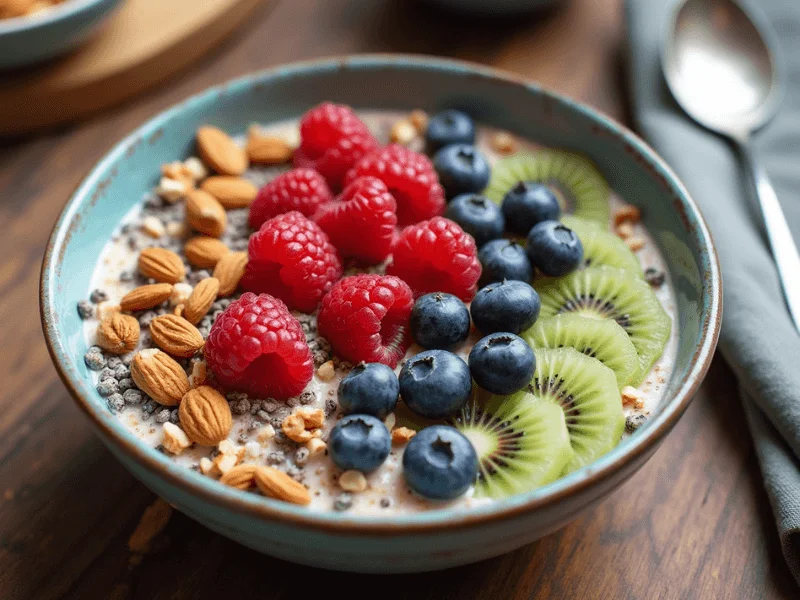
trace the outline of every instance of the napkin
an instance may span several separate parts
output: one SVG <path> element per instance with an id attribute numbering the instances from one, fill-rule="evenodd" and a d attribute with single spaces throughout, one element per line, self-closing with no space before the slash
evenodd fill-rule
<path id="1" fill-rule="evenodd" d="M 660 0 L 626 0 L 625 9 L 633 116 L 636 128 L 678 173 L 707 220 L 719 253 L 724 287 L 724 311 L 719 348 L 738 378 L 743 402 L 767 492 L 771 502 L 784 556 L 796 580 L 800 582 L 800 397 L 800 339 L 783 300 L 781 287 L 753 192 L 734 150 L 727 142 L 691 121 L 679 108 L 668 91 L 660 69 L 660 45 L 675 2 Z M 800 240 L 800 2 L 783 0 L 758 0 L 758 6 L 748 5 L 748 9 L 761 10 L 762 16 L 774 28 L 786 68 L 786 95 L 778 115 L 753 138 L 758 156 L 769 174 L 796 240 Z"/>

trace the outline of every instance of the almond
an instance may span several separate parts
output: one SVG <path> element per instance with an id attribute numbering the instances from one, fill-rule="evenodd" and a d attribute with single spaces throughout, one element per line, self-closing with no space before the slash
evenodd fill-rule
<path id="1" fill-rule="evenodd" d="M 125 312 L 130 312 L 148 309 L 155 307 L 169 299 L 172 293 L 173 285 L 166 283 L 160 283 L 158 284 L 146 285 L 136 288 L 124 296 L 120 302 L 120 309 Z"/>
<path id="2" fill-rule="evenodd" d="M 219 288 L 218 295 L 222 297 L 233 294 L 238 286 L 240 281 L 244 274 L 248 259 L 248 253 L 243 252 L 232 252 L 222 257 L 214 269 L 213 276 L 219 280 Z"/>
<path id="3" fill-rule="evenodd" d="M 223 206 L 212 196 L 208 193 L 202 190 L 193 190 L 187 195 L 186 208 L 186 216 L 188 224 L 195 230 L 217 238 L 223 234 L 227 221 L 227 217 Z"/>
<path id="4" fill-rule="evenodd" d="M 241 177 L 223 176 L 212 176 L 205 180 L 201 185 L 201 189 L 216 198 L 222 205 L 225 209 L 232 209 L 248 207 L 255 199 L 258 193 L 258 187 L 249 181 Z"/>
<path id="5" fill-rule="evenodd" d="M 181 258 L 175 253 L 167 249 L 155 247 L 151 247 L 141 251 L 138 261 L 138 269 L 145 276 L 154 279 L 159 282 L 173 284 L 183 280 L 185 273 L 185 267 Z"/>
<path id="6" fill-rule="evenodd" d="M 423 133 L 426 131 L 428 124 L 428 116 L 426 112 L 420 109 L 417 109 L 412 111 L 409 115 L 409 120 L 414 126 L 419 133 Z"/>
<path id="7" fill-rule="evenodd" d="M 285 473 L 277 469 L 270 467 L 259 467 L 255 472 L 255 478 L 256 484 L 260 491 L 265 495 L 272 498 L 300 505 L 307 505 L 311 503 L 311 498 L 307 488 L 293 479 Z"/>
<path id="8" fill-rule="evenodd" d="M 287 162 L 292 158 L 293 150 L 291 146 L 282 138 L 273 136 L 265 135 L 259 131 L 258 127 L 251 127 L 248 133 L 248 139 L 246 148 L 249 159 L 252 163 L 263 164 L 279 164 Z"/>
<path id="9" fill-rule="evenodd" d="M 255 472 L 260 466 L 252 464 L 242 464 L 233 467 L 221 476 L 220 481 L 225 484 L 241 490 L 246 490 L 255 486 Z"/>
<path id="10" fill-rule="evenodd" d="M 97 331 L 97 344 L 102 348 L 109 352 L 116 354 L 123 354 L 132 351 L 136 346 L 139 340 L 140 328 L 137 319 L 131 316 L 119 313 L 115 313 L 103 319 L 99 324 Z"/>
<path id="11" fill-rule="evenodd" d="M 161 170 L 163 176 L 176 181 L 181 182 L 186 190 L 190 190 L 194 188 L 195 183 L 195 179 L 192 171 L 179 161 L 173 162 L 162 165 Z"/>
<path id="12" fill-rule="evenodd" d="M 154 343 L 170 355 L 181 357 L 190 357 L 203 347 L 204 339 L 195 326 L 182 317 L 172 314 L 167 314 L 154 318 L 150 324 L 150 332 Z"/>
<path id="13" fill-rule="evenodd" d="M 232 426 L 232 415 L 227 400 L 216 390 L 208 386 L 200 386 L 187 392 L 183 397 L 180 403 L 179 410 L 180 423 L 188 437 L 195 442 L 204 446 L 214 446 L 223 440 L 227 438 Z"/>
<path id="14" fill-rule="evenodd" d="M 184 318 L 195 325 L 207 314 L 212 304 L 216 300 L 220 285 L 218 279 L 214 277 L 210 277 L 202 280 L 197 284 L 185 304 L 184 309 Z"/>
<path id="15" fill-rule="evenodd" d="M 131 364 L 131 377 L 136 385 L 148 395 L 163 405 L 172 406 L 177 405 L 190 388 L 188 378 L 182 367 L 166 353 L 154 348 L 150 348 L 141 351 L 136 354 Z"/>
<path id="16" fill-rule="evenodd" d="M 172 423 L 168 421 L 163 424 L 163 435 L 162 444 L 166 450 L 172 454 L 177 455 L 181 454 L 185 449 L 191 446 L 191 442 L 186 435 L 184 431 Z"/>
<path id="17" fill-rule="evenodd" d="M 188 240 L 184 247 L 184 253 L 188 261 L 193 265 L 200 268 L 209 268 L 214 267 L 221 258 L 230 251 L 225 243 L 216 238 L 205 236 L 195 236 Z"/>
<path id="18" fill-rule="evenodd" d="M 248 158 L 244 150 L 238 146 L 234 140 L 223 131 L 215 127 L 209 126 L 203 126 L 196 132 L 196 139 L 199 156 L 208 167 L 220 174 L 227 175 L 242 175 L 248 166 Z"/>

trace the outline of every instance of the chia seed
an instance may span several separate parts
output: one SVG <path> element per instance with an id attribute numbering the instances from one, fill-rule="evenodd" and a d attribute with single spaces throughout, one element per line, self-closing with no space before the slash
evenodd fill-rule
<path id="1" fill-rule="evenodd" d="M 93 349 L 93 347 L 88 350 L 84 356 L 84 362 L 90 370 L 99 371 L 105 367 L 107 363 L 101 352 Z"/>
<path id="2" fill-rule="evenodd" d="M 254 420 L 253 421 L 252 420 L 248 426 L 249 431 L 250 430 L 257 430 L 261 428 L 262 427 L 262 423 L 260 421 Z"/>
<path id="3" fill-rule="evenodd" d="M 239 415 L 243 415 L 249 413 L 250 409 L 250 403 L 248 399 L 244 398 L 245 399 L 238 400 L 232 403 L 232 410 L 233 414 Z"/>
<path id="4" fill-rule="evenodd" d="M 316 393 L 312 391 L 306 391 L 301 394 L 299 398 L 300 404 L 304 405 L 308 405 L 314 403 L 317 398 Z"/>
<path id="5" fill-rule="evenodd" d="M 124 391 L 122 395 L 124 399 L 125 403 L 132 405 L 137 405 L 141 404 L 144 400 L 144 393 L 137 389 L 132 388 Z"/>
<path id="6" fill-rule="evenodd" d="M 246 444 L 248 442 L 249 438 L 248 434 L 243 432 L 244 433 L 240 433 L 237 439 L 238 443 L 242 445 Z"/>
<path id="7" fill-rule="evenodd" d="M 665 278 L 665 273 L 660 271 L 653 267 L 648 267 L 644 273 L 646 281 L 653 287 L 657 288 L 664 284 Z"/>
<path id="8" fill-rule="evenodd" d="M 296 451 L 294 460 L 296 464 L 300 465 L 304 465 L 308 461 L 309 455 L 309 451 L 306 447 L 301 447 Z"/>
<path id="9" fill-rule="evenodd" d="M 207 278 L 212 275 L 206 270 L 200 270 L 198 271 L 193 271 L 189 276 L 189 280 L 194 286 L 202 280 Z"/>
<path id="10" fill-rule="evenodd" d="M 113 369 L 106 367 L 101 370 L 99 376 L 99 381 L 107 379 L 116 379 L 115 371 Z"/>
<path id="11" fill-rule="evenodd" d="M 329 417 L 336 412 L 337 408 L 338 408 L 338 404 L 336 400 L 332 398 L 327 398 L 325 401 L 325 406 L 324 410 L 325 414 L 325 417 Z"/>
<path id="12" fill-rule="evenodd" d="M 380 501 L 380 507 L 383 508 L 387 508 L 391 507 L 393 503 L 391 498 L 389 497 L 382 497 Z"/>
<path id="13" fill-rule="evenodd" d="M 295 480 L 301 483 L 305 480 L 305 472 L 302 468 L 294 465 L 290 465 L 286 470 L 286 473 Z"/>
<path id="14" fill-rule="evenodd" d="M 272 419 L 271 418 L 267 412 L 263 410 L 258 410 L 256 414 L 259 418 L 265 421 L 269 421 Z"/>
<path id="15" fill-rule="evenodd" d="M 123 271 L 120 275 L 120 281 L 123 282 L 129 282 L 133 280 L 134 278 L 134 274 L 129 271 Z"/>
<path id="16" fill-rule="evenodd" d="M 279 404 L 276 400 L 269 398 L 271 399 L 264 400 L 262 403 L 263 410 L 269 413 L 275 412 L 279 408 Z"/>
<path id="17" fill-rule="evenodd" d="M 121 360 L 123 365 L 129 367 L 132 362 L 135 355 L 135 352 L 131 352 L 121 356 Z"/>
<path id="18" fill-rule="evenodd" d="M 140 315 L 138 320 L 141 328 L 148 328 L 151 323 L 158 315 L 155 311 L 147 311 Z"/>
<path id="19" fill-rule="evenodd" d="M 300 403 L 299 398 L 295 397 L 291 397 L 293 398 L 289 398 L 286 402 L 286 405 L 293 408 L 299 406 Z"/>
<path id="20" fill-rule="evenodd" d="M 112 366 L 111 359 L 108 360 L 108 367 L 114 369 L 114 375 L 118 380 L 122 380 L 130 377 L 130 368 L 120 362 L 117 357 L 118 364 Z"/>
<path id="21" fill-rule="evenodd" d="M 273 451 L 268 454 L 266 458 L 268 464 L 275 465 L 283 463 L 286 459 L 285 455 L 283 451 L 277 450 L 278 451 Z"/>
<path id="22" fill-rule="evenodd" d="M 125 402 L 122 395 L 117 393 L 114 393 L 107 398 L 107 402 L 109 409 L 113 412 L 118 412 L 122 410 L 125 406 Z"/>
<path id="23" fill-rule="evenodd" d="M 170 413 L 169 409 L 163 409 L 156 412 L 155 419 L 157 423 L 167 423 L 170 419 Z"/>
<path id="24" fill-rule="evenodd" d="M 89 299 L 92 303 L 97 304 L 104 301 L 108 300 L 108 294 L 104 290 L 96 289 L 91 292 Z"/>
<path id="25" fill-rule="evenodd" d="M 157 403 L 151 399 L 147 399 L 142 406 L 142 412 L 152 414 L 157 409 Z"/>
<path id="26" fill-rule="evenodd" d="M 169 421 L 174 424 L 178 425 L 180 421 L 179 414 L 179 410 L 177 409 L 172 409 L 170 412 L 170 416 Z"/>
<path id="27" fill-rule="evenodd" d="M 114 379 L 105 379 L 98 382 L 96 386 L 97 391 L 104 397 L 109 397 L 112 395 L 117 394 L 119 390 L 118 386 L 118 382 Z"/>
<path id="28" fill-rule="evenodd" d="M 645 423 L 647 419 L 644 415 L 640 414 L 636 414 L 627 417 L 626 419 L 625 426 L 626 432 L 630 434 L 637 430 Z"/>
<path id="29" fill-rule="evenodd" d="M 110 356 L 107 360 L 107 366 L 112 369 L 116 369 L 118 366 L 122 365 L 122 360 L 117 356 Z"/>
<path id="30" fill-rule="evenodd" d="M 333 506 L 334 510 L 341 512 L 347 510 L 351 508 L 353 503 L 353 498 L 351 493 L 347 492 L 343 492 L 335 498 Z"/>
<path id="31" fill-rule="evenodd" d="M 92 317 L 94 313 L 94 307 L 89 301 L 85 300 L 80 300 L 77 304 L 77 309 L 79 316 L 81 320 L 86 320 Z"/>

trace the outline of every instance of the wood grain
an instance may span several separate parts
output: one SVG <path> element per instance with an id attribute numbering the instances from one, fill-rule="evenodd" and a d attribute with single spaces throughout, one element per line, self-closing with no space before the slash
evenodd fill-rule
<path id="1" fill-rule="evenodd" d="M 0 242 L 0 364 L 3 385 L 0 400 L 0 598 L 102 598 L 183 599 L 320 597 L 330 590 L 341 590 L 350 597 L 442 599 L 535 598 L 681 599 L 694 598 L 796 598 L 798 593 L 782 560 L 767 501 L 729 369 L 718 359 L 694 403 L 651 461 L 607 501 L 561 531 L 516 552 L 472 566 L 422 575 L 385 577 L 339 574 L 292 565 L 258 555 L 177 514 L 140 564 L 131 563 L 126 541 L 153 495 L 129 475 L 100 444 L 56 377 L 43 344 L 35 302 L 39 264 L 50 228 L 68 195 L 97 159 L 121 136 L 151 115 L 190 94 L 235 75 L 291 60 L 360 51 L 406 51 L 455 56 L 515 70 L 595 105 L 618 118 L 626 117 L 617 58 L 622 31 L 619 1 L 574 0 L 561 12 L 503 22 L 472 22 L 401 0 L 282 0 L 214 56 L 198 63 L 189 74 L 122 108 L 111 111 L 83 125 L 8 144 L 0 149 L 0 221 L 6 228 Z"/>

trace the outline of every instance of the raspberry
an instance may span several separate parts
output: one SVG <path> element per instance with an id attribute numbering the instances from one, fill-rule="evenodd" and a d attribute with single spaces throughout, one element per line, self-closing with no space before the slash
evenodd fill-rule
<path id="1" fill-rule="evenodd" d="M 333 200 L 333 196 L 324 178 L 318 173 L 311 169 L 295 169 L 280 175 L 263 186 L 251 206 L 249 216 L 249 224 L 252 229 L 257 229 L 266 221 L 275 216 L 296 210 L 308 217 L 314 214 L 320 206 Z"/>
<path id="2" fill-rule="evenodd" d="M 396 200 L 397 204 L 398 225 L 405 226 L 443 214 L 445 206 L 444 192 L 431 162 L 425 155 L 417 153 L 397 144 L 392 144 L 378 149 L 362 158 L 348 173 L 345 183 L 349 183 L 362 176 L 373 176 L 382 180 Z"/>
<path id="3" fill-rule="evenodd" d="M 328 103 L 323 103 L 304 114 L 300 125 L 301 143 L 294 156 L 294 166 L 299 167 L 307 167 L 315 169 L 324 176 L 330 186 L 336 190 L 341 189 L 347 171 L 361 158 L 378 147 L 378 143 L 367 127 L 354 113 L 350 107 Z"/>
<path id="4" fill-rule="evenodd" d="M 464 232 L 460 226 L 448 219 L 441 217 L 436 217 L 409 227 L 401 231 L 393 249 L 393 259 L 386 272 L 401 278 L 412 288 L 417 296 L 431 292 L 444 292 L 453 294 L 466 302 L 471 301 L 477 289 L 477 282 L 481 273 L 481 267 L 477 257 L 477 249 L 473 238 Z"/>
<path id="5" fill-rule="evenodd" d="M 207 364 L 220 384 L 227 390 L 243 391 L 259 398 L 271 397 L 285 399 L 301 393 L 313 376 L 313 359 L 301 325 L 282 301 L 266 294 L 245 293 L 231 304 L 216 320 L 209 333 L 204 352 Z"/>
<path id="6" fill-rule="evenodd" d="M 409 323 L 413 302 L 412 292 L 406 283 L 396 277 L 366 274 L 347 277 L 337 282 L 323 300 L 318 317 L 318 332 L 330 342 L 336 354 L 343 359 L 355 362 L 380 362 L 393 368 L 404 355 L 411 341 L 409 333 Z"/>
<path id="7" fill-rule="evenodd" d="M 248 249 L 249 259 L 241 285 L 247 291 L 270 294 L 282 300 L 292 309 L 313 313 L 323 296 L 342 275 L 342 266 L 336 250 L 319 226 L 295 210 L 266 221 L 259 230 L 250 237 Z"/>
<path id="8" fill-rule="evenodd" d="M 355 179 L 342 193 L 336 201 L 321 207 L 313 218 L 328 235 L 331 241 L 343 257 L 352 257 L 369 264 L 381 263 L 391 251 L 397 221 L 396 210 L 396 202 L 382 181 L 371 177 Z"/>

